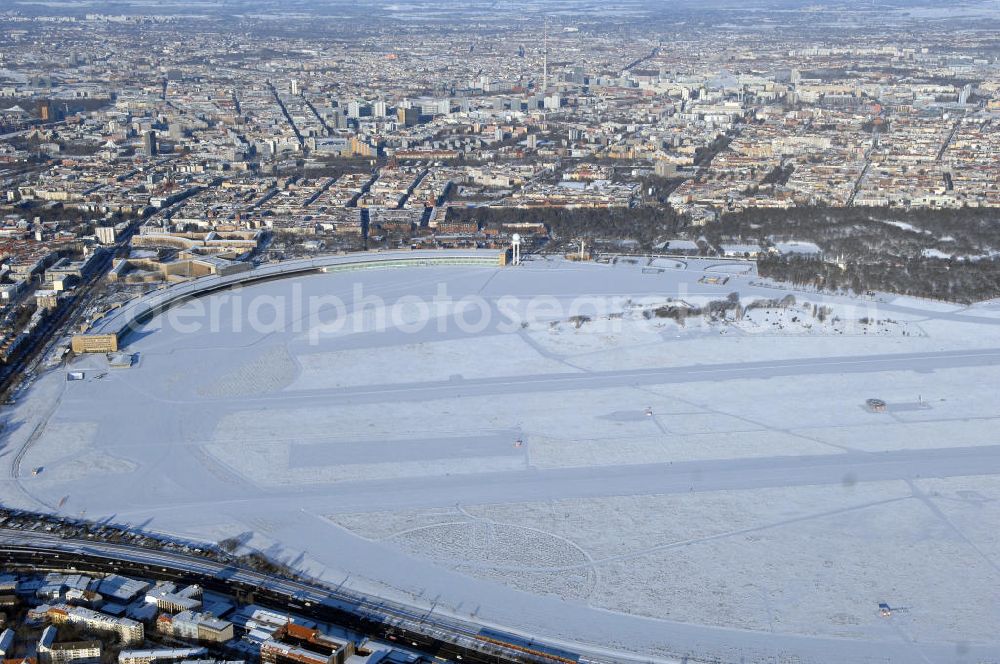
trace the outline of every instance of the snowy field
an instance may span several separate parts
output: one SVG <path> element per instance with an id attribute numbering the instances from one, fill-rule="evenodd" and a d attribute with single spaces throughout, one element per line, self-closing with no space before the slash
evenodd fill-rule
<path id="1" fill-rule="evenodd" d="M 965 307 L 901 297 L 870 302 L 762 286 L 748 264 L 659 259 L 609 265 L 537 260 L 516 268 L 436 267 L 314 275 L 259 284 L 191 301 L 150 322 L 126 340 L 140 361 L 131 369 L 111 369 L 101 356 L 87 356 L 45 374 L 4 413 L 2 502 L 136 524 L 150 529 L 210 540 L 242 534 L 250 545 L 330 580 L 596 652 L 689 661 L 831 663 L 1000 662 L 1000 304 Z M 729 275 L 725 285 L 707 284 L 706 273 Z M 878 615 L 880 601 L 897 608 L 889 619 Z M 871 412 L 867 399 L 884 400 L 885 412 Z M 85 380 L 66 381 L 69 369 L 84 371 Z"/>

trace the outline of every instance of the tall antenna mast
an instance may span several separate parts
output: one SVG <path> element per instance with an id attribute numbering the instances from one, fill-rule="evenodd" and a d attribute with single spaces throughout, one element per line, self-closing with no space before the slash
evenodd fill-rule
<path id="1" fill-rule="evenodd" d="M 543 81 L 542 90 L 543 94 L 546 94 L 548 90 L 548 69 L 547 60 L 548 56 L 547 23 L 547 15 L 544 20 L 543 35 Z"/>

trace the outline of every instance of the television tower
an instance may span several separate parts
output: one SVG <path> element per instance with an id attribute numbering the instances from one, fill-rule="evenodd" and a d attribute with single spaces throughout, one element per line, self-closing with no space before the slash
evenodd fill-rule
<path id="1" fill-rule="evenodd" d="M 543 34 L 543 76 L 542 93 L 546 94 L 548 90 L 548 69 L 547 60 L 548 56 L 547 25 L 547 16 L 544 21 Z"/>

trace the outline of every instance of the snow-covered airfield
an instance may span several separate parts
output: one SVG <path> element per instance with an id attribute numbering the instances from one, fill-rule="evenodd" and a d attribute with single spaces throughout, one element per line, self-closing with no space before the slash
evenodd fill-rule
<path id="1" fill-rule="evenodd" d="M 192 300 L 150 321 L 125 341 L 140 361 L 131 369 L 109 369 L 104 356 L 87 356 L 43 375 L 9 410 L 1 462 L 8 466 L 28 443 L 18 467 L 4 470 L 3 503 L 118 521 L 210 541 L 242 534 L 252 546 L 335 582 L 554 640 L 666 659 L 685 655 L 728 662 L 1000 662 L 1000 307 L 989 303 L 970 308 L 907 299 L 873 302 L 795 292 L 784 308 L 749 305 L 793 292 L 759 285 L 746 265 L 714 262 L 585 264 L 536 259 L 518 267 L 436 267 L 336 272 L 269 281 Z M 683 325 L 654 313 L 658 307 L 703 306 L 738 291 L 743 314 L 689 317 Z M 705 283 L 706 268 L 732 272 L 726 285 Z M 871 412 L 871 397 L 885 401 L 885 412 Z M 896 609 L 889 618 L 879 615 L 880 601 Z M 85 372 L 84 380 L 67 381 L 69 370 Z"/>

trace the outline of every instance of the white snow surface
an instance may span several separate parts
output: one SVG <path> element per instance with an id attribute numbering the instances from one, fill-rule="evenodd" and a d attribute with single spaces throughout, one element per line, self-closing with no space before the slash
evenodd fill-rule
<path id="1" fill-rule="evenodd" d="M 86 356 L 44 374 L 5 412 L 3 503 L 143 525 L 152 530 L 211 540 L 246 533 L 254 546 L 328 580 L 560 642 L 656 658 L 735 662 L 1000 662 L 1000 400 L 1000 318 L 996 302 L 968 308 L 899 297 L 886 303 L 753 286 L 754 274 L 734 274 L 724 286 L 699 283 L 705 262 L 603 265 L 536 259 L 516 268 L 435 267 L 298 277 L 243 287 L 240 298 L 218 292 L 151 321 L 126 341 L 141 360 L 132 369 L 110 370 L 102 356 Z M 345 326 L 335 332 L 290 313 L 282 330 L 234 324 L 233 308 L 259 297 L 282 303 L 293 294 L 342 297 L 349 308 L 359 283 L 388 303 L 411 298 L 382 331 L 364 314 L 345 312 Z M 742 315 L 694 316 L 680 324 L 655 312 L 664 307 L 702 308 L 738 292 Z M 215 309 L 221 322 L 191 333 L 168 321 Z M 414 296 L 429 301 L 443 291 L 461 302 L 427 310 L 412 305 Z M 867 398 L 884 399 L 888 412 L 869 412 Z M 889 619 L 878 616 L 879 601 L 900 608 Z M 69 368 L 86 371 L 85 381 L 66 381 Z M 471 327 L 485 310 L 489 324 Z"/>

